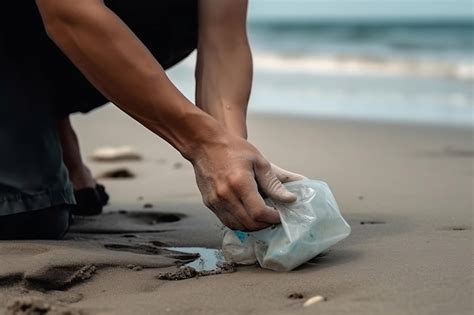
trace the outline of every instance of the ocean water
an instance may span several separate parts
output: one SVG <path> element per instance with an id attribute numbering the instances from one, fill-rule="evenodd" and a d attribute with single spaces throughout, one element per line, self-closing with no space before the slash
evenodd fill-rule
<path id="1" fill-rule="evenodd" d="M 267 17 L 261 18 L 256 17 L 249 20 L 249 32 L 253 53 L 255 74 L 249 111 L 277 114 L 376 120 L 473 126 L 474 112 L 473 92 L 474 76 L 474 23 L 472 19 L 361 19 L 352 21 L 348 19 L 282 18 Z M 194 62 L 192 57 L 170 71 L 170 76 L 187 96 L 192 99 L 194 94 L 193 68 Z"/>

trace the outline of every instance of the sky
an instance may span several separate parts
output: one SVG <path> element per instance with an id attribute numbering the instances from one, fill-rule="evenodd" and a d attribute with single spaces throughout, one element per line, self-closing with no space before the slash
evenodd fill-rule
<path id="1" fill-rule="evenodd" d="M 328 18 L 375 19 L 386 18 L 422 18 L 431 19 L 435 18 L 450 19 L 457 18 L 470 19 L 474 19 L 474 0 L 249 0 L 249 19 L 274 19 L 295 18 L 295 17 L 304 19 L 317 18 L 323 19 Z"/>

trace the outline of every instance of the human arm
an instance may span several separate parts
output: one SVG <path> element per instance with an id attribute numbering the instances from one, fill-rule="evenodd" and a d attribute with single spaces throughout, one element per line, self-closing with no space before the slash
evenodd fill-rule
<path id="1" fill-rule="evenodd" d="M 252 81 L 252 58 L 246 30 L 247 0 L 222 0 L 218 1 L 208 0 L 199 0 L 198 18 L 199 22 L 197 57 L 195 74 L 196 78 L 196 105 L 214 117 L 230 132 L 235 135 L 247 138 L 246 118 L 247 106 L 250 96 Z"/>
<path id="2" fill-rule="evenodd" d="M 181 94 L 168 78 L 159 64 L 147 49 L 125 24 L 99 0 L 36 0 L 48 35 L 96 88 L 128 114 L 175 147 L 180 153 L 194 165 L 196 179 L 206 205 L 212 209 L 223 223 L 232 228 L 247 230 L 254 230 L 262 228 L 279 221 L 278 214 L 264 204 L 257 187 L 270 196 L 281 200 L 292 201 L 295 197 L 284 188 L 271 170 L 270 164 L 263 157 L 256 148 L 244 140 L 231 134 L 209 115 L 195 106 Z"/>
<path id="3" fill-rule="evenodd" d="M 196 105 L 211 115 L 225 127 L 232 134 L 247 139 L 246 114 L 252 86 L 253 68 L 251 50 L 249 43 L 246 24 L 248 0 L 199 0 L 199 34 L 196 67 Z M 304 179 L 302 175 L 290 172 L 272 164 L 273 171 L 281 182 L 286 182 Z"/>

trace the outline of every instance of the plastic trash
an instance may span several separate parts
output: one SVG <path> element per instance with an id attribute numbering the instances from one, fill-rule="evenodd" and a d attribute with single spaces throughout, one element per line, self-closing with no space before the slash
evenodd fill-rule
<path id="1" fill-rule="evenodd" d="M 247 232 L 227 230 L 224 235 L 222 248 L 224 256 L 227 261 L 242 264 L 252 264 L 258 262 L 264 268 L 280 271 L 289 271 L 306 262 L 336 243 L 347 237 L 350 233 L 350 227 L 341 215 L 334 197 L 326 183 L 318 180 L 303 180 L 285 184 L 286 188 L 297 195 L 297 200 L 293 203 L 287 204 L 268 199 L 264 200 L 268 205 L 277 209 L 281 219 L 281 225 L 271 227 L 255 232 L 247 233 Z"/>

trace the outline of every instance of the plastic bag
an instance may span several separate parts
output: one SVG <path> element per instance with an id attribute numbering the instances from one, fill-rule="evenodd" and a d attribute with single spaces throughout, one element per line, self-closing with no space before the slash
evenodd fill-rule
<path id="1" fill-rule="evenodd" d="M 286 188 L 297 195 L 297 200 L 290 204 L 281 203 L 270 199 L 264 200 L 268 205 L 277 209 L 281 219 L 281 225 L 271 227 L 255 232 L 250 233 L 238 231 L 227 230 L 224 236 L 222 250 L 227 261 L 242 264 L 251 264 L 257 262 L 264 268 L 280 271 L 289 271 L 313 258 L 323 251 L 350 235 L 350 227 L 341 215 L 333 195 L 325 182 L 314 180 L 303 180 L 285 184 Z"/>

